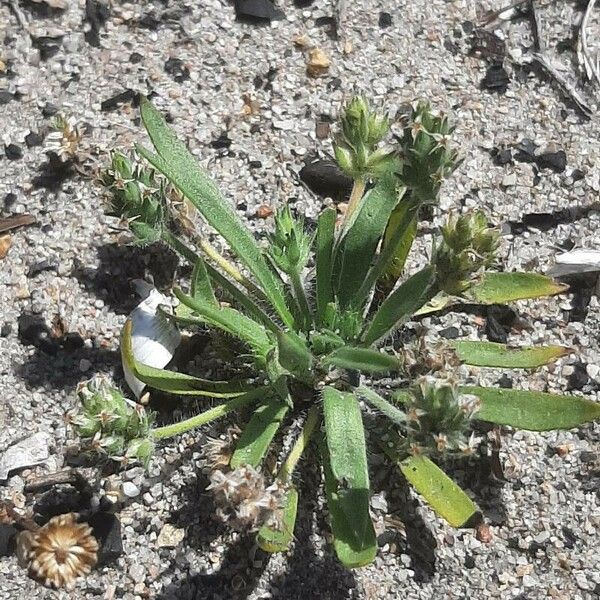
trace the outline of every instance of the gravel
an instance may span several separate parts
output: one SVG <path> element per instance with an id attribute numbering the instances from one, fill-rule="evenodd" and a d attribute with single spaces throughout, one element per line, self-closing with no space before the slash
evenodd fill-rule
<path id="1" fill-rule="evenodd" d="M 468 34 L 485 7 L 496 8 L 496 2 L 357 0 L 348 4 L 340 22 L 331 2 L 278 2 L 286 17 L 262 23 L 237 21 L 233 5 L 221 0 L 132 3 L 111 3 L 110 15 L 95 1 L 78 0 L 63 11 L 20 2 L 30 36 L 5 2 L 0 9 L 0 156 L 0 217 L 31 212 L 38 222 L 11 232 L 12 245 L 0 266 L 0 453 L 36 431 L 50 435 L 49 457 L 44 464 L 14 473 L 0 488 L 0 496 L 23 506 L 25 483 L 35 475 L 62 469 L 71 440 L 62 416 L 75 405 L 74 386 L 99 371 L 122 383 L 118 345 L 119 328 L 137 301 L 130 280 L 151 275 L 162 290 L 169 287 L 177 266 L 168 251 L 122 248 L 116 221 L 104 215 L 99 191 L 90 175 L 107 161 L 108 151 L 144 140 L 135 106 L 139 93 L 150 93 L 254 230 L 261 232 L 271 221 L 256 217 L 259 206 L 274 207 L 289 199 L 310 223 L 327 202 L 302 186 L 298 175 L 307 157 L 317 151 L 323 159 L 331 149 L 327 124 L 350 94 L 360 90 L 395 116 L 414 98 L 424 97 L 453 116 L 464 162 L 442 191 L 441 210 L 485 209 L 504 232 L 502 267 L 546 271 L 555 254 L 576 247 L 599 248 L 600 143 L 597 117 L 583 119 L 551 82 L 518 65 L 533 44 L 529 20 L 499 21 L 492 27 L 509 52 L 498 94 L 480 87 L 491 65 L 469 52 Z M 471 530 L 452 530 L 405 489 L 396 473 L 373 457 L 374 514 L 381 547 L 374 565 L 350 572 L 341 568 L 332 554 L 315 472 L 301 466 L 301 507 L 293 550 L 287 555 L 266 556 L 254 547 L 252 538 L 230 531 L 216 519 L 199 453 L 207 432 L 190 433 L 161 446 L 146 475 L 137 467 L 112 476 L 91 466 L 83 471 L 107 500 L 117 490 L 124 550 L 84 579 L 66 596 L 46 589 L 27 577 L 14 556 L 0 558 L 0 599 L 57 598 L 184 599 L 275 598 L 389 599 L 542 598 L 586 600 L 600 597 L 600 491 L 599 425 L 588 425 L 569 432 L 506 432 L 501 454 L 507 481 L 495 483 L 476 475 L 485 465 L 451 465 L 450 472 L 476 498 L 491 524 L 492 541 L 481 543 Z M 572 295 L 515 305 L 523 326 L 508 331 L 508 343 L 560 343 L 573 348 L 572 354 L 532 374 L 461 367 L 459 375 L 469 381 L 559 392 L 576 382 L 574 392 L 598 400 L 599 312 L 592 282 L 574 282 Z M 571 83 L 583 89 L 570 54 L 558 54 L 557 45 L 571 36 L 570 23 L 577 17 L 575 1 L 542 5 L 543 37 L 553 62 Z M 43 142 L 57 113 L 74 119 L 88 131 L 81 144 L 81 168 L 63 168 L 45 154 Z M 423 319 L 431 344 L 447 338 L 485 339 L 485 317 L 450 314 Z M 19 339 L 16 322 L 25 313 L 39 325 L 44 341 Z M 306 75 L 309 53 L 319 47 L 332 64 L 316 78 Z M 82 345 L 47 337 L 56 314 Z M 424 251 L 431 247 L 432 227 L 423 227 L 417 246 Z M 553 213 L 578 208 L 576 219 L 551 219 Z M 548 228 L 529 224 L 532 213 L 547 215 Z M 531 154 L 526 162 L 516 158 L 524 139 Z M 181 414 L 192 414 L 198 406 L 184 404 Z"/>

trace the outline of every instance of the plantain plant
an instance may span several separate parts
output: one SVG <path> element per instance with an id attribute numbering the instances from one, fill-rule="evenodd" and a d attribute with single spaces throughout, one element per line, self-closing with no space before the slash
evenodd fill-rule
<path id="1" fill-rule="evenodd" d="M 142 98 L 141 115 L 155 150 L 137 147 L 136 152 L 151 166 L 143 166 L 138 160 L 116 152 L 102 180 L 111 195 L 113 211 L 125 220 L 139 243 L 164 242 L 194 267 L 186 292 L 177 286 L 172 292 L 180 303 L 174 311 L 160 313 L 182 329 L 209 328 L 237 341 L 240 356 L 255 371 L 251 380 L 212 381 L 179 372 L 154 368 L 137 359 L 132 346 L 132 321 L 126 321 L 120 346 L 125 367 L 152 390 L 216 400 L 218 404 L 182 422 L 151 428 L 152 419 L 133 410 L 139 426 L 113 425 L 107 430 L 115 446 L 130 457 L 147 458 L 155 443 L 238 410 L 250 417 L 238 436 L 231 435 L 227 447 L 211 448 L 218 468 L 211 485 L 224 501 L 236 504 L 239 515 L 256 527 L 259 546 L 268 551 L 285 551 L 292 541 L 299 493 L 294 483 L 295 467 L 312 438 L 320 456 L 335 553 L 347 568 L 369 564 L 376 555 L 377 542 L 369 511 L 368 442 L 383 450 L 432 509 L 454 526 L 466 526 L 480 518 L 476 504 L 435 464 L 447 454 L 467 455 L 474 450 L 473 425 L 474 420 L 538 431 L 574 427 L 600 417 L 600 405 L 580 397 L 462 385 L 451 376 L 452 360 L 442 369 L 421 364 L 427 376 L 412 378 L 401 347 L 396 352 L 386 343 L 408 321 L 460 301 L 490 304 L 561 293 L 566 287 L 540 274 L 490 272 L 500 238 L 481 213 L 449 217 L 429 256 L 415 273 L 404 275 L 405 262 L 415 238 L 421 210 L 437 201 L 441 182 L 457 165 L 457 155 L 450 145 L 451 128 L 446 117 L 435 115 L 427 104 L 418 102 L 403 123 L 396 143 L 387 143 L 391 124 L 359 97 L 345 107 L 334 152 L 341 168 L 355 180 L 347 212 L 339 224 L 335 208 L 324 208 L 314 232 L 285 205 L 275 216 L 272 232 L 259 243 L 153 105 Z M 512 347 L 491 342 L 453 341 L 450 350 L 456 361 L 482 367 L 531 368 L 541 366 L 568 352 L 560 346 Z M 178 224 L 172 201 L 178 196 L 185 198 L 228 245 L 232 259 L 217 252 L 205 239 Z M 97 447 L 109 447 L 95 421 L 115 423 L 87 390 L 86 417 L 74 421 L 83 437 L 93 435 Z M 263 463 L 272 443 L 288 449 L 286 430 L 297 435 L 279 468 L 271 473 Z M 393 386 L 380 384 L 382 376 L 392 376 Z"/>

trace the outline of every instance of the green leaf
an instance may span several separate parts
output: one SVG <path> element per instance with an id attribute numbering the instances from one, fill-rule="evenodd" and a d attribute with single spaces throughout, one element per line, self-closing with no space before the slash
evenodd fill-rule
<path id="1" fill-rule="evenodd" d="M 317 307 L 317 322 L 322 323 L 327 306 L 333 299 L 332 278 L 334 237 L 335 233 L 336 211 L 332 208 L 327 208 L 320 215 L 318 221 L 316 241 L 316 285 Z"/>
<path id="2" fill-rule="evenodd" d="M 451 344 L 459 359 L 466 364 L 487 367 L 520 368 L 535 368 L 546 364 L 569 353 L 569 349 L 561 346 L 540 346 L 515 348 L 505 344 L 480 341 L 459 341 Z"/>
<path id="3" fill-rule="evenodd" d="M 293 539 L 297 511 L 298 499 L 298 492 L 294 486 L 287 493 L 282 510 L 283 516 L 282 520 L 278 527 L 266 524 L 261 527 L 257 535 L 257 544 L 263 551 L 272 553 L 277 552 L 283 552 L 288 549 Z"/>
<path id="4" fill-rule="evenodd" d="M 142 97 L 141 102 L 141 117 L 159 157 L 142 148 L 138 148 L 138 152 L 175 185 L 195 206 L 210 226 L 220 233 L 239 258 L 248 268 L 260 284 L 265 294 L 287 327 L 293 327 L 294 320 L 286 304 L 281 283 L 270 268 L 257 242 L 230 205 L 226 202 L 215 184 L 200 167 L 196 160 L 170 128 L 161 114 L 147 99 Z"/>
<path id="5" fill-rule="evenodd" d="M 298 335 L 293 332 L 279 332 L 277 336 L 278 346 L 278 357 L 280 365 L 290 373 L 300 379 L 310 379 L 311 371 L 313 362 L 313 358 L 305 341 Z"/>
<path id="6" fill-rule="evenodd" d="M 369 404 L 380 412 L 394 423 L 403 427 L 406 425 L 407 419 L 405 413 L 400 410 L 374 391 L 367 387 L 363 386 L 358 386 L 353 392 L 363 399 Z"/>
<path id="7" fill-rule="evenodd" d="M 400 469 L 409 482 L 439 516 L 443 518 L 453 527 L 462 527 L 479 511 L 476 505 L 463 490 L 434 463 L 428 458 L 424 456 L 412 456 L 400 462 Z"/>
<path id="8" fill-rule="evenodd" d="M 430 299 L 431 292 L 435 283 L 435 268 L 430 265 L 413 275 L 399 286 L 383 303 L 375 315 L 366 332 L 363 336 L 363 342 L 367 345 L 371 345 L 388 335 L 396 328 L 411 317 L 421 306 Z"/>
<path id="9" fill-rule="evenodd" d="M 383 243 L 384 248 L 396 237 L 397 228 L 404 227 L 403 231 L 396 244 L 392 258 L 389 262 L 387 268 L 381 276 L 388 282 L 396 282 L 402 275 L 407 258 L 417 233 L 418 223 L 417 215 L 413 214 L 412 220 L 405 226 L 403 218 L 405 213 L 410 206 L 408 202 L 403 202 L 396 207 L 392 213 L 386 228 Z"/>
<path id="10" fill-rule="evenodd" d="M 479 420 L 535 431 L 544 431 L 556 429 L 572 429 L 586 422 L 600 420 L 600 403 L 580 397 L 539 392 L 471 386 L 464 386 L 459 389 L 464 394 L 473 394 L 481 400 L 481 407 L 474 417 Z"/>
<path id="11" fill-rule="evenodd" d="M 366 455 L 366 448 L 363 425 L 358 401 L 352 394 L 339 391 L 332 387 L 326 386 L 323 391 L 323 405 L 326 443 L 323 449 L 323 459 L 325 479 L 325 488 L 334 539 L 334 547 L 338 557 L 344 566 L 352 568 L 366 565 L 374 560 L 377 549 L 375 532 L 369 513 L 369 480 Z"/>
<path id="12" fill-rule="evenodd" d="M 404 190 L 399 193 L 398 189 L 397 178 L 392 175 L 379 180 L 375 186 L 366 193 L 348 231 L 340 241 L 336 250 L 334 271 L 337 279 L 336 294 L 341 308 L 346 306 L 355 302 L 357 289 L 361 286 L 369 270 L 379 242 L 383 234 L 393 209 L 397 205 Z"/>
<path id="13" fill-rule="evenodd" d="M 250 420 L 244 429 L 238 441 L 230 462 L 231 469 L 235 469 L 243 465 L 258 466 L 268 450 L 270 444 L 288 410 L 289 406 L 277 398 L 272 398 L 256 408 Z"/>
<path id="14" fill-rule="evenodd" d="M 199 256 L 192 273 L 191 282 L 191 296 L 195 299 L 206 302 L 218 308 L 219 305 L 215 297 L 211 282 L 208 274 L 204 260 Z"/>
<path id="15" fill-rule="evenodd" d="M 216 398 L 228 398 L 242 395 L 254 388 L 244 384 L 226 381 L 211 381 L 195 377 L 182 373 L 155 368 L 144 364 L 138 361 L 134 357 L 131 338 L 132 328 L 132 322 L 127 320 L 122 331 L 120 348 L 123 362 L 134 375 L 138 379 L 150 387 L 159 390 L 179 395 L 204 396 Z"/>
<path id="16" fill-rule="evenodd" d="M 273 345 L 263 326 L 257 323 L 237 310 L 227 307 L 216 308 L 210 304 L 190 297 L 185 294 L 178 288 L 174 288 L 173 292 L 177 298 L 200 316 L 205 321 L 240 339 L 249 345 L 259 356 L 266 357 Z"/>
<path id="17" fill-rule="evenodd" d="M 470 299 L 483 304 L 500 304 L 522 299 L 534 298 L 564 293 L 570 286 L 555 281 L 547 276 L 535 273 L 523 273 L 519 272 L 507 273 L 486 272 L 480 282 L 471 287 L 467 294 Z"/>
<path id="18" fill-rule="evenodd" d="M 322 362 L 324 366 L 328 366 L 332 365 L 340 368 L 374 373 L 396 371 L 399 369 L 399 361 L 397 357 L 386 354 L 374 349 L 344 346 L 335 350 L 323 358 Z"/>
<path id="19" fill-rule="evenodd" d="M 396 249 L 398 245 L 410 229 L 419 209 L 420 203 L 411 195 L 398 206 L 403 206 L 405 209 L 402 214 L 395 231 L 387 243 L 383 246 L 375 263 L 368 273 L 359 289 L 355 294 L 354 305 L 359 307 L 364 300 L 368 297 L 378 281 L 384 273 L 387 273 L 390 266 L 394 260 Z"/>

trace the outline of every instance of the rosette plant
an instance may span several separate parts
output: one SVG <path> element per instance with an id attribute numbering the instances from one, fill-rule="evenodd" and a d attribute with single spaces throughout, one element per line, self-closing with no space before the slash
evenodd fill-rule
<path id="1" fill-rule="evenodd" d="M 498 234 L 480 213 L 449 217 L 431 251 L 417 271 L 405 276 L 404 267 L 416 233 L 420 210 L 436 201 L 442 180 L 457 166 L 457 154 L 450 146 L 451 129 L 445 116 L 436 116 L 425 102 L 415 104 L 394 143 L 385 143 L 391 126 L 386 118 L 372 111 L 365 99 L 355 98 L 344 109 L 334 152 L 341 168 L 352 176 L 355 183 L 348 209 L 340 224 L 334 207 L 323 209 L 314 232 L 285 205 L 275 216 L 272 232 L 258 241 L 153 105 L 142 98 L 141 115 L 155 150 L 138 147 L 136 153 L 151 165 L 147 168 L 117 152 L 102 180 L 112 197 L 113 212 L 124 218 L 139 243 L 164 242 L 194 266 L 191 280 L 185 290 L 176 286 L 177 309 L 160 314 L 183 329 L 206 328 L 226 334 L 219 339 L 236 339 L 239 353 L 255 373 L 253 379 L 214 381 L 143 364 L 133 351 L 131 319 L 124 327 L 121 347 L 125 368 L 148 387 L 177 395 L 213 398 L 218 404 L 182 422 L 148 429 L 152 444 L 242 408 L 239 419 L 247 419 L 227 460 L 230 474 L 242 469 L 260 470 L 277 484 L 277 517 L 257 524 L 259 546 L 268 551 L 284 551 L 292 541 L 298 498 L 293 472 L 311 438 L 319 451 L 335 552 L 344 566 L 358 567 L 374 560 L 377 539 L 369 512 L 369 474 L 367 443 L 383 450 L 425 501 L 454 527 L 477 522 L 478 506 L 435 463 L 446 453 L 467 454 L 473 450 L 472 420 L 539 431 L 572 427 L 600 417 L 600 405 L 584 398 L 526 391 L 463 386 L 447 373 L 421 364 L 427 376 L 412 380 L 396 335 L 395 351 L 387 342 L 405 323 L 456 301 L 491 304 L 564 292 L 565 287 L 540 274 L 489 272 L 498 246 Z M 556 346 L 516 348 L 490 342 L 456 341 L 449 348 L 456 360 L 483 367 L 534 368 L 562 356 L 567 350 Z M 226 257 L 192 231 L 181 232 L 173 212 L 172 197 L 184 197 L 230 249 Z M 262 463 L 271 445 L 280 445 L 287 427 L 300 432 L 272 475 Z M 221 478 L 216 484 L 231 497 L 234 479 Z M 134 430 L 135 448 L 139 447 L 139 427 Z M 387 388 L 378 382 L 387 375 Z"/>

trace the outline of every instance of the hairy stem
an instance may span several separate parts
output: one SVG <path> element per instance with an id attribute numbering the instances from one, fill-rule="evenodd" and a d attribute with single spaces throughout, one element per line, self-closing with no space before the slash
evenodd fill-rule
<path id="1" fill-rule="evenodd" d="M 195 416 L 180 422 L 152 429 L 152 434 L 155 439 L 162 439 L 172 437 L 203 425 L 223 416 L 232 411 L 242 407 L 263 396 L 265 392 L 265 388 L 259 388 L 208 410 Z"/>
<path id="2" fill-rule="evenodd" d="M 352 215 L 355 211 L 364 193 L 366 185 L 366 182 L 364 178 L 355 179 L 344 217 L 343 225 L 346 225 L 349 221 Z"/>
<path id="3" fill-rule="evenodd" d="M 291 451 L 281 468 L 277 477 L 281 482 L 288 482 L 292 474 L 310 439 L 320 421 L 320 415 L 318 406 L 313 406 L 308 412 L 307 417 L 302 430 Z"/>

